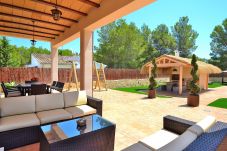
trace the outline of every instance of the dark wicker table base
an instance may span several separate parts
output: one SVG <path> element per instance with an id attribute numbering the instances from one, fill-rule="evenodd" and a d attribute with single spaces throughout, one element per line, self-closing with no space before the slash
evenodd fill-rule
<path id="1" fill-rule="evenodd" d="M 106 127 L 99 130 L 87 133 L 60 141 L 53 143 L 49 143 L 46 138 L 44 134 L 45 133 L 41 133 L 40 140 L 40 150 L 43 151 L 112 151 L 114 150 L 115 132 L 115 125 L 111 125 L 113 126 Z"/>

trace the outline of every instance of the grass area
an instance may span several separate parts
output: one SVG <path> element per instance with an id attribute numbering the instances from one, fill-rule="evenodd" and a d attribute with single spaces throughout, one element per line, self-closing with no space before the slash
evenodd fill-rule
<path id="1" fill-rule="evenodd" d="M 213 82 L 209 84 L 208 87 L 211 88 L 216 88 L 224 86 L 221 84 L 223 83 L 218 82 Z"/>
<path id="2" fill-rule="evenodd" d="M 113 90 L 115 90 L 127 92 L 141 94 L 148 94 L 146 92 L 142 92 L 148 90 L 148 86 L 139 86 L 137 87 L 133 87 L 119 88 L 113 88 Z M 159 95 L 157 95 L 157 97 L 162 98 L 173 98 L 171 96 Z"/>
<path id="3" fill-rule="evenodd" d="M 218 99 L 213 102 L 207 105 L 209 106 L 223 108 L 227 109 L 227 98 L 221 98 L 219 99 Z"/>

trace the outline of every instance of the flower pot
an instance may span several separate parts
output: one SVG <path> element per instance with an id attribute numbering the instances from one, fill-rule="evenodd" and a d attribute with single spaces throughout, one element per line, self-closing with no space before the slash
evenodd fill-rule
<path id="1" fill-rule="evenodd" d="M 148 90 L 148 98 L 156 98 L 156 90 Z"/>
<path id="2" fill-rule="evenodd" d="M 187 99 L 187 105 L 190 106 L 195 107 L 199 106 L 199 104 L 200 96 L 198 95 L 194 95 L 190 94 Z"/>

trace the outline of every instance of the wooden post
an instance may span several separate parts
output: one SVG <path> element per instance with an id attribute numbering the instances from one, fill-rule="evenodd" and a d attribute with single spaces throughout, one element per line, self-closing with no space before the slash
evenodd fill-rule
<path id="1" fill-rule="evenodd" d="M 182 95 L 183 85 L 183 68 L 182 64 L 179 68 L 179 95 Z"/>
<path id="2" fill-rule="evenodd" d="M 73 82 L 73 79 L 76 80 L 74 81 L 76 85 L 77 91 L 79 91 L 78 80 L 76 68 L 75 62 L 72 61 L 72 66 L 69 77 L 69 83 L 68 90 L 70 90 L 72 82 Z"/>

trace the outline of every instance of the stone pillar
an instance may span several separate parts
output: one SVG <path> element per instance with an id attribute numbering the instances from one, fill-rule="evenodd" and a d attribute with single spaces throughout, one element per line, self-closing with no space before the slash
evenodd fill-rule
<path id="1" fill-rule="evenodd" d="M 179 69 L 179 95 L 182 95 L 183 87 L 183 66 L 180 66 Z"/>
<path id="2" fill-rule="evenodd" d="M 58 48 L 56 48 L 51 45 L 51 82 L 56 81 L 58 81 Z"/>
<path id="3" fill-rule="evenodd" d="M 85 29 L 80 32 L 80 89 L 82 90 L 86 90 L 87 94 L 88 95 L 92 96 L 93 90 L 92 72 L 93 68 L 93 32 L 89 30 L 85 30 Z"/>

